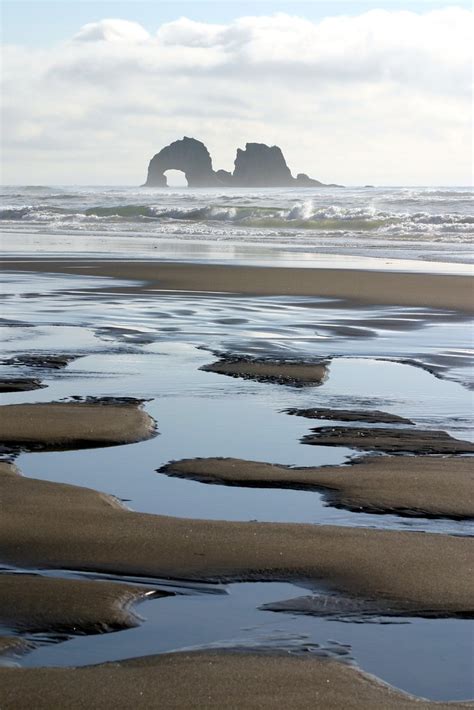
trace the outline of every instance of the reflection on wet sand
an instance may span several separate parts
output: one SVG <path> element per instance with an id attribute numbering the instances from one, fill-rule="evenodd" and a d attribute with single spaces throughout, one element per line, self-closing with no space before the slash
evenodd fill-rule
<path id="1" fill-rule="evenodd" d="M 232 595 L 212 595 L 207 588 L 143 603 L 144 617 L 170 609 L 165 638 L 152 638 L 155 621 L 114 635 L 113 651 L 103 634 L 71 640 L 63 648 L 82 648 L 78 662 L 101 661 L 189 646 L 190 632 L 179 619 L 205 599 L 208 622 L 191 639 L 197 647 L 212 643 L 231 648 L 249 615 L 282 618 L 270 611 L 290 612 L 284 623 L 298 629 L 295 613 L 309 614 L 323 624 L 343 621 L 337 631 L 342 642 L 371 620 L 380 627 L 375 647 L 368 628 L 362 632 L 355 660 L 404 688 L 414 687 L 394 648 L 390 670 L 384 671 L 373 652 L 395 632 L 384 630 L 386 622 L 411 621 L 399 628 L 400 639 L 423 640 L 443 624 L 469 624 L 467 620 L 441 618 L 472 616 L 466 563 L 472 543 L 466 517 L 471 517 L 469 456 L 406 457 L 406 441 L 424 434 L 439 455 L 441 444 L 471 452 L 468 429 L 470 402 L 467 391 L 455 382 L 437 380 L 427 371 L 394 361 L 405 360 L 461 382 L 467 379 L 466 311 L 455 313 L 443 308 L 464 305 L 464 277 L 398 278 L 365 274 L 365 292 L 348 296 L 342 273 L 325 273 L 316 286 L 303 269 L 297 287 L 288 290 L 274 270 L 168 267 L 152 273 L 160 288 L 186 288 L 186 292 L 155 291 L 137 284 L 111 281 L 111 276 L 149 278 L 146 265 L 69 263 L 28 264 L 29 276 L 7 272 L 4 331 L 7 335 L 0 373 L 5 380 L 38 379 L 45 389 L 12 391 L 4 395 L 5 438 L 13 455 L 26 446 L 17 415 L 41 413 L 33 422 L 35 441 L 47 430 L 39 453 L 21 454 L 17 462 L 29 478 L 19 476 L 11 466 L 1 467 L 6 514 L 1 519 L 2 562 L 10 564 L 0 576 L 0 594 L 5 590 L 3 647 L 15 653 L 14 637 L 37 645 L 29 665 L 40 665 L 58 657 L 49 642 L 77 633 L 116 630 L 136 623 L 128 603 L 152 591 L 161 596 L 181 579 L 194 579 L 206 583 L 246 580 Z M 384 431 L 382 413 L 396 439 L 403 438 L 401 456 L 371 457 L 353 466 L 345 465 L 363 434 L 367 451 L 374 451 Z M 430 697 L 467 697 L 470 685 L 465 672 L 455 692 L 447 679 L 459 677 L 458 656 L 454 652 L 443 683 L 425 678 Z M 308 430 L 309 411 L 347 438 L 306 447 L 298 443 Z M 25 689 L 46 688 L 48 671 L 37 670 L 24 675 Z M 412 700 L 384 688 L 379 702 L 413 705 Z M 108 444 L 114 431 L 116 449 L 75 449 L 85 441 Z M 347 680 L 348 697 L 367 681 L 357 670 Z M 346 683 L 339 665 L 333 669 L 338 703 Z M 260 663 L 248 653 L 257 634 L 250 630 L 241 663 Z M 402 298 L 414 305 L 401 308 L 393 288 L 417 286 Z M 295 598 L 293 583 L 312 587 L 313 596 Z M 126 396 L 146 401 L 144 410 L 116 401 Z M 64 688 L 70 691 L 80 675 L 64 671 Z M 189 672 L 199 672 L 203 661 L 198 653 L 190 659 Z M 45 448 L 62 448 L 67 435 L 72 452 L 46 453 Z M 109 435 L 97 438 L 97 411 Z M 151 433 L 156 419 L 161 436 L 136 444 Z M 220 601 L 227 602 L 226 622 L 218 622 Z M 212 270 L 214 294 L 201 292 Z M 226 655 L 213 650 L 213 664 L 226 664 Z M 6 685 L 16 683 L 14 670 L 4 672 Z M 232 657 L 226 672 L 234 673 L 240 661 Z M 322 494 L 304 489 L 332 491 L 325 507 Z M 97 683 L 103 683 L 107 668 L 97 668 Z M 12 588 L 21 603 L 13 616 Z M 371 411 L 371 421 L 360 422 L 361 410 Z M 209 368 L 210 352 L 219 357 L 219 365 Z M 260 685 L 267 671 L 267 660 L 258 673 Z M 155 670 L 156 660 L 143 660 L 144 667 Z M 285 647 L 281 639 L 273 642 L 272 651 Z M 74 649 L 62 663 L 74 664 Z M 155 474 L 157 468 L 181 479 Z M 201 486 L 200 481 L 234 485 Z M 291 666 L 291 684 L 300 671 Z M 245 282 L 257 273 L 262 282 Z M 133 414 L 140 422 L 120 421 Z M 411 664 L 422 663 L 415 651 Z M 241 294 L 219 294 L 236 288 Z M 249 485 L 273 486 L 261 491 Z M 338 656 L 336 643 L 328 655 Z"/>

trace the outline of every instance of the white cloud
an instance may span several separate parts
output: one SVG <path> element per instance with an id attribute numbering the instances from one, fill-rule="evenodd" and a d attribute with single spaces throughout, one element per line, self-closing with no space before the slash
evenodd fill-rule
<path id="1" fill-rule="evenodd" d="M 179 20 L 162 25 L 157 31 L 156 36 L 159 44 L 166 45 L 175 45 L 183 47 L 201 47 L 208 48 L 224 43 L 227 27 L 223 25 L 200 23 L 181 16 Z"/>
<path id="2" fill-rule="evenodd" d="M 168 142 L 187 134 L 205 141 L 217 167 L 231 168 L 236 148 L 251 140 L 281 144 L 293 172 L 305 171 L 322 180 L 355 183 L 466 183 L 469 179 L 470 100 L 472 13 L 457 7 L 422 13 L 374 10 L 355 17 L 331 17 L 318 22 L 281 14 L 265 17 L 242 17 L 227 25 L 202 24 L 183 17 L 161 26 L 153 36 L 137 23 L 110 18 L 83 26 L 72 38 L 46 50 L 17 47 L 4 47 L 4 180 L 14 182 L 72 182 L 140 184 L 150 156 Z"/>
<path id="3" fill-rule="evenodd" d="M 114 42 L 128 42 L 132 43 L 146 41 L 150 36 L 148 32 L 139 24 L 134 22 L 118 19 L 105 19 L 99 22 L 89 23 L 83 26 L 73 38 L 73 41 L 84 42 L 95 42 L 99 41 Z"/>

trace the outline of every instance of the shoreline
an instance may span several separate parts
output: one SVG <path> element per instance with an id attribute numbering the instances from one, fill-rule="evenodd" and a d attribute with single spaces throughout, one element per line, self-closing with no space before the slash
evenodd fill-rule
<path id="1" fill-rule="evenodd" d="M 426 252 L 414 253 L 409 249 L 405 251 L 391 248 L 389 241 L 383 254 L 367 245 L 347 247 L 330 246 L 326 243 L 302 244 L 285 241 L 272 242 L 249 239 L 216 240 L 212 235 L 202 236 L 190 235 L 177 239 L 169 234 L 143 233 L 117 233 L 89 230 L 86 235 L 65 231 L 47 234 L 47 244 L 38 232 L 7 230 L 4 225 L 0 232 L 5 258 L 37 257 L 49 258 L 68 257 L 71 253 L 77 258 L 129 258 L 134 260 L 157 259 L 174 262 L 201 261 L 209 263 L 236 263 L 260 266 L 277 264 L 290 267 L 341 268 L 373 270 L 474 275 L 474 259 L 466 244 L 452 244 L 454 251 L 435 250 L 430 257 Z"/>
<path id="2" fill-rule="evenodd" d="M 468 314 L 474 313 L 474 282 L 471 276 L 444 274 L 380 271 L 340 268 L 317 268 L 269 266 L 248 266 L 190 262 L 140 261 L 101 259 L 63 258 L 47 259 L 31 258 L 7 259 L 2 262 L 3 270 L 26 273 L 59 274 L 105 277 L 131 281 L 130 287 L 122 286 L 120 290 L 132 294 L 134 289 L 139 292 L 195 292 L 224 295 L 271 296 L 293 296 L 323 298 L 340 300 L 355 307 L 362 305 L 392 305 L 433 308 L 459 311 Z M 117 292 L 117 286 L 109 289 L 101 284 L 100 291 Z"/>

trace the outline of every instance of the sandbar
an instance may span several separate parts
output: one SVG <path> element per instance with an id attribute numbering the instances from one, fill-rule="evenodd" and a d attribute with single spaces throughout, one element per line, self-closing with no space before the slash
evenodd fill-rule
<path id="1" fill-rule="evenodd" d="M 468 702 L 434 702 L 414 697 L 394 688 L 353 666 L 332 659 L 276 653 L 247 653 L 227 651 L 197 651 L 166 654 L 78 668 L 0 668 L 0 704 L 3 710 L 30 710 L 33 698 L 35 710 L 66 707 L 70 710 L 85 710 L 89 708 L 109 708 L 113 710 L 128 710 L 132 708 L 164 708 L 168 710 L 242 708 L 250 710 L 274 710 L 292 708 L 296 710 L 394 710 L 439 708 L 439 710 L 472 707 Z"/>
<path id="2" fill-rule="evenodd" d="M 27 574 L 0 574 L 0 625 L 13 630 L 27 631 L 32 633 L 43 632 L 83 633 L 92 634 L 133 627 L 139 625 L 139 619 L 131 609 L 131 605 L 150 594 L 150 588 L 111 582 L 56 578 Z M 153 595 L 168 597 L 168 593 L 155 591 Z"/>
<path id="3" fill-rule="evenodd" d="M 473 539 L 445 535 L 303 524 L 257 523 L 186 519 L 130 512 L 122 508 L 116 499 L 86 488 L 25 478 L 10 471 L 2 475 L 0 470 L 0 496 L 2 500 L 2 514 L 0 518 L 0 540 L 3 562 L 30 567 L 41 565 L 53 568 L 164 578 L 215 581 L 302 580 L 319 589 L 322 584 L 334 590 L 363 598 L 379 597 L 403 604 L 411 609 L 441 616 L 471 616 L 474 612 L 470 567 L 474 546 Z"/>
<path id="4" fill-rule="evenodd" d="M 254 487 L 289 488 L 323 490 L 332 504 L 357 512 L 390 513 L 415 516 L 446 517 L 458 519 L 474 518 L 474 458 L 453 456 L 442 457 L 426 456 L 379 456 L 359 458 L 350 465 L 296 468 L 273 464 L 229 458 L 199 458 L 171 462 L 160 469 L 161 473 L 210 483 Z"/>
<path id="5" fill-rule="evenodd" d="M 414 422 L 407 418 L 393 414 L 374 409 L 368 410 L 362 410 L 352 409 L 348 410 L 324 408 L 289 408 L 283 411 L 287 414 L 312 419 L 319 419 L 341 421 L 348 421 L 374 423 L 401 423 L 414 426 Z"/>
<path id="6" fill-rule="evenodd" d="M 366 450 L 381 451 L 389 453 L 406 452 L 420 454 L 457 454 L 474 453 L 474 443 L 453 438 L 447 432 L 439 430 L 408 429 L 380 427 L 374 428 L 365 428 L 330 426 L 313 428 L 310 433 L 301 439 L 301 443 L 322 446 L 342 446 L 360 450 Z"/>
<path id="7" fill-rule="evenodd" d="M 229 357 L 201 367 L 201 370 L 225 375 L 238 378 L 296 386 L 313 385 L 319 385 L 326 379 L 328 372 L 326 363 L 316 363 L 281 361 L 262 359 L 235 358 Z"/>
<path id="8" fill-rule="evenodd" d="M 473 297 L 474 293 L 472 276 L 459 275 L 398 272 L 335 268 L 301 268 L 190 263 L 174 262 L 63 258 L 59 259 L 23 258 L 7 259 L 2 262 L 2 269 L 23 272 L 55 273 L 119 278 L 142 282 L 137 288 L 216 293 L 236 293 L 250 295 L 284 295 L 326 297 L 359 303 L 418 306 L 458 310 L 464 312 L 474 313 Z M 106 290 L 101 283 L 101 291 Z"/>
<path id="9" fill-rule="evenodd" d="M 44 403 L 7 405 L 0 406 L 0 443 L 7 448 L 26 450 L 56 450 L 118 445 L 137 442 L 153 437 L 156 433 L 154 420 L 138 406 L 134 406 L 129 403 L 123 405 L 74 402 L 52 402 Z"/>
<path id="10" fill-rule="evenodd" d="M 71 362 L 77 359 L 80 355 L 63 354 L 35 353 L 37 354 L 26 353 L 24 354 L 16 355 L 2 360 L 3 364 L 18 366 L 25 366 L 35 368 L 51 369 L 56 370 L 65 368 Z"/>
<path id="11" fill-rule="evenodd" d="M 11 377 L 3 378 L 0 378 L 0 393 L 8 393 L 25 391 L 29 391 L 42 388 L 46 386 L 39 380 L 35 378 L 9 378 Z"/>

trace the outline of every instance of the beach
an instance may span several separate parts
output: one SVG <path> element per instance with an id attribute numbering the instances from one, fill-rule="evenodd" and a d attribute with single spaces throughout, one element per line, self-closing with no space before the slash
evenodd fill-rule
<path id="1" fill-rule="evenodd" d="M 153 290 L 239 294 L 248 295 L 311 296 L 336 299 L 353 304 L 424 306 L 472 313 L 472 280 L 468 276 L 443 274 L 436 275 L 419 273 L 415 274 L 400 272 L 327 268 L 318 270 L 301 268 L 265 267 L 219 264 L 154 263 L 135 261 L 76 260 L 60 261 L 20 259 L 7 261 L 2 267 L 16 271 L 68 274 L 114 278 L 141 282 L 140 288 L 148 291 Z"/>
<path id="2" fill-rule="evenodd" d="M 155 707 L 314 707 L 314 698 L 326 708 L 468 707 L 474 693 L 471 676 L 473 599 L 470 578 L 473 549 L 472 321 L 473 285 L 466 258 L 452 259 L 459 234 L 464 240 L 464 191 L 419 192 L 426 214 L 414 208 L 410 230 L 432 228 L 431 241 L 402 240 L 408 217 L 397 222 L 386 206 L 355 214 L 368 194 L 320 198 L 354 213 L 291 212 L 299 198 L 276 192 L 226 194 L 145 192 L 140 210 L 125 191 L 99 192 L 63 193 L 61 212 L 54 211 L 59 189 L 35 197 L 20 221 L 15 197 L 4 222 L 0 432 L 1 550 L 0 707 L 22 708 L 38 697 L 37 707 Z M 440 200 L 452 200 L 460 219 L 439 220 Z M 389 195 L 393 211 L 405 195 L 395 191 Z M 386 250 L 377 244 L 390 227 Z M 358 243 L 361 219 L 367 223 Z"/>

